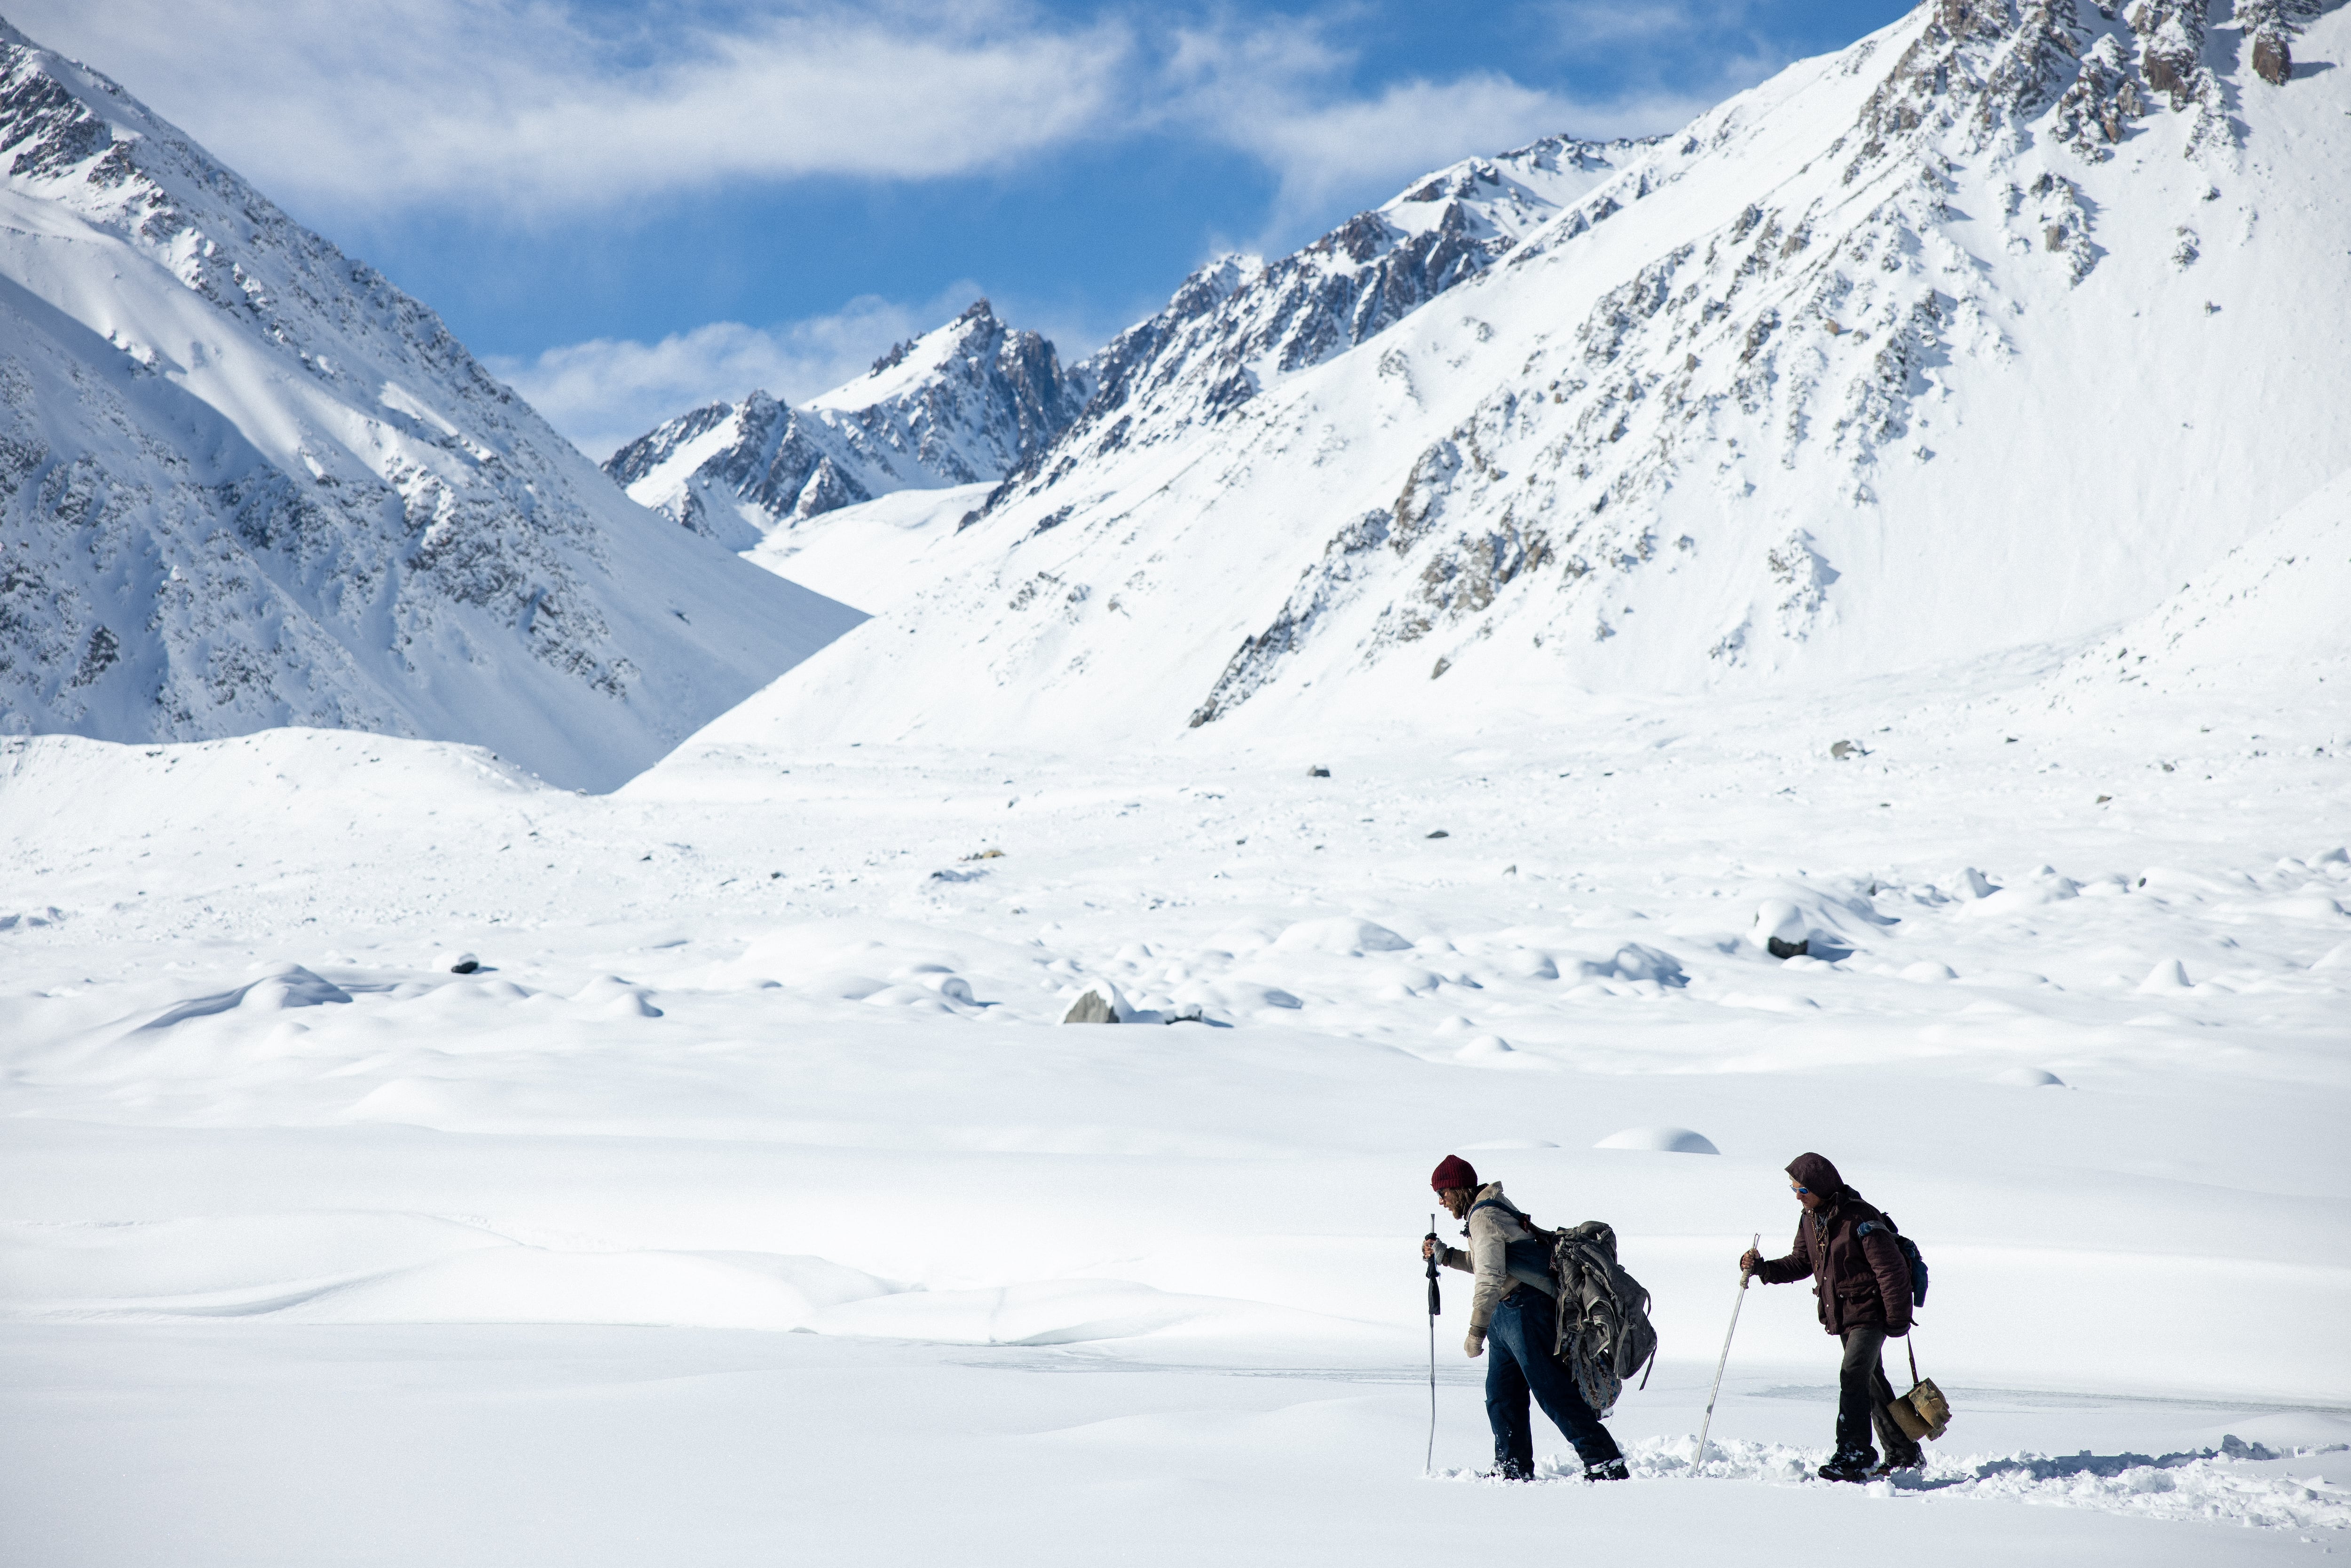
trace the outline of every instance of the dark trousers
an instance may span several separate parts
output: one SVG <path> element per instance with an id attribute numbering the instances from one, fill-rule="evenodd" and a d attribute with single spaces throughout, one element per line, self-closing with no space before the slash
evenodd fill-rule
<path id="1" fill-rule="evenodd" d="M 1896 1397 L 1882 1365 L 1882 1351 L 1887 1336 L 1881 1326 L 1848 1328 L 1843 1335 L 1844 1352 L 1840 1372 L 1840 1396 L 1836 1427 L 1837 1457 L 1842 1460 L 1873 1463 L 1877 1456 L 1871 1443 L 1872 1427 L 1884 1446 L 1887 1459 L 1899 1463 L 1914 1462 L 1921 1453 L 1918 1445 L 1903 1433 L 1888 1409 Z"/>
<path id="2" fill-rule="evenodd" d="M 1486 1405 L 1494 1437 L 1498 1470 L 1513 1479 L 1530 1479 L 1533 1471 L 1533 1437 L 1530 1415 L 1530 1395 L 1567 1437 L 1586 1467 L 1622 1457 L 1617 1446 L 1577 1389 L 1572 1373 L 1551 1354 L 1555 1331 L 1555 1307 L 1551 1298 L 1523 1284 L 1499 1305 L 1488 1331 Z"/>

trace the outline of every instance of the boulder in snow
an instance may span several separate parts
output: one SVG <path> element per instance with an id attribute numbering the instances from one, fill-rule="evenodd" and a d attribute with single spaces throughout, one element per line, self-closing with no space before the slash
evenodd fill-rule
<path id="1" fill-rule="evenodd" d="M 1081 995 L 1061 1021 L 1065 1024 L 1114 1024 L 1120 1021 L 1111 1003 L 1105 999 L 1098 990 L 1089 989 Z"/>

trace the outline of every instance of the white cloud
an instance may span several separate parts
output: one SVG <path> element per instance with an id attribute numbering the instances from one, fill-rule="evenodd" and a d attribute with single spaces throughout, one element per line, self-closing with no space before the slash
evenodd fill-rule
<path id="1" fill-rule="evenodd" d="M 1696 117 L 1711 100 L 1658 92 L 1593 100 L 1528 87 L 1498 71 L 1471 72 L 1446 80 L 1414 78 L 1390 82 L 1371 94 L 1347 92 L 1341 87 L 1351 57 L 1329 41 L 1324 25 L 1309 17 L 1251 27 L 1188 30 L 1177 34 L 1164 72 L 1169 89 L 1157 116 L 1260 159 L 1280 180 L 1276 200 L 1253 248 L 1283 251 L 1346 211 L 1386 197 L 1417 176 L 1476 153 L 1503 151 L 1549 134 L 1566 132 L 1597 138 L 1665 131 Z"/>
<path id="2" fill-rule="evenodd" d="M 521 0 L 18 0 L 10 12 L 35 38 L 89 58 L 266 187 L 327 204 L 494 200 L 528 209 L 603 207 L 661 193 L 820 174 L 916 179 L 992 169 L 1070 140 L 1103 120 L 1132 42 L 1113 22 L 1061 28 L 970 3 L 847 7 L 818 3 L 697 23 L 690 7 L 630 36 L 601 32 L 565 6 Z"/>
<path id="3" fill-rule="evenodd" d="M 983 291 L 968 283 L 953 286 L 930 302 L 911 306 L 865 296 L 837 311 L 766 329 L 731 321 L 711 323 L 652 343 L 606 338 L 550 349 L 528 359 L 492 357 L 486 362 L 554 425 L 597 461 L 669 418 L 708 402 L 737 400 L 757 389 L 795 404 L 862 374 L 890 347 L 948 321 Z"/>
<path id="4" fill-rule="evenodd" d="M 447 207 L 512 215 L 621 209 L 653 197 L 820 175 L 904 182 L 1008 168 L 1084 139 L 1167 135 L 1231 147 L 1265 162 L 1280 181 L 1275 231 L 1323 220 L 1436 166 L 1567 129 L 1591 135 L 1665 129 L 1704 106 L 1672 97 L 1583 102 L 1493 71 L 1352 88 L 1353 57 L 1333 20 L 1275 15 L 1244 18 L 1058 21 L 1010 0 L 886 0 L 852 7 L 828 0 L 682 0 L 626 24 L 551 0 L 13 0 L 11 17 L 38 39 L 90 59 L 267 189 L 320 214 Z M 1609 11 L 1635 33 L 1719 0 L 1665 0 Z M 1562 0 L 1562 27 L 1597 26 L 1581 0 Z"/>

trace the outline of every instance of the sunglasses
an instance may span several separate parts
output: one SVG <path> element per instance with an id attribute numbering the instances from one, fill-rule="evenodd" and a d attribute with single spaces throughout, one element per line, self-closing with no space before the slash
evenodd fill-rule
<path id="1" fill-rule="evenodd" d="M 1791 1184 L 1791 1192 L 1800 1196 L 1809 1196 L 1811 1191 L 1807 1186 Z"/>

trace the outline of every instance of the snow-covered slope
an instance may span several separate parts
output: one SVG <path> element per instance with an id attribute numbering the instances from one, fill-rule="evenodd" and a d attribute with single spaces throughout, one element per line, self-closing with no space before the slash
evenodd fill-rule
<path id="1" fill-rule="evenodd" d="M 1040 475 L 1062 475 L 1088 457 L 1176 435 L 1231 411 L 1269 382 L 1369 339 L 1439 293 L 1476 275 L 1646 144 L 1552 138 L 1493 158 L 1472 158 L 1426 176 L 1381 208 L 1363 214 L 1271 266 L 1251 256 L 1223 256 L 1188 277 L 1164 310 L 1066 369 L 1046 339 L 1004 327 L 983 298 L 948 325 L 895 348 L 863 376 L 793 409 L 758 391 L 738 403 L 716 402 L 675 417 L 618 451 L 603 466 L 636 500 L 741 549 L 776 529 L 900 492 L 1001 481 L 987 497 L 987 509 L 1041 488 Z"/>
<path id="2" fill-rule="evenodd" d="M 1296 253 L 1270 264 L 1251 256 L 1224 256 L 1192 274 L 1162 312 L 1119 335 L 1079 367 L 1096 389 L 1081 417 L 1050 448 L 1040 448 L 990 498 L 990 509 L 1035 494 L 1124 448 L 1176 441 L 1230 414 L 1270 384 L 1375 337 L 1447 290 L 1479 275 L 1528 235 L 1653 145 L 1648 141 L 1588 142 L 1562 135 L 1496 156 L 1468 159 L 1426 176 L 1381 207 L 1356 215 Z"/>
<path id="3" fill-rule="evenodd" d="M 870 613 L 879 613 L 904 601 L 934 579 L 938 560 L 954 559 L 953 544 L 962 520 L 983 503 L 993 486 L 985 483 L 938 489 L 904 490 L 810 517 L 774 530 L 744 557 L 798 583 Z"/>
<path id="4" fill-rule="evenodd" d="M 983 298 L 950 323 L 891 350 L 866 375 L 793 409 L 756 390 L 740 403 L 712 403 L 669 421 L 614 454 L 603 466 L 632 497 L 736 549 L 748 548 L 775 528 L 907 489 L 935 489 L 998 480 L 1065 429 L 1085 402 L 1092 383 L 1081 372 L 1062 368 L 1053 345 L 1037 333 L 1005 328 Z"/>
<path id="5" fill-rule="evenodd" d="M 126 740 L 206 738 L 294 723 L 484 744 L 567 786 L 613 786 L 859 618 L 638 508 L 467 353 L 430 311 L 288 216 L 106 78 L 46 51 L 0 23 L 0 727 Z"/>
<path id="6" fill-rule="evenodd" d="M 1156 734 L 1214 722 L 1292 732 L 1373 715 L 1474 718 L 1503 692 L 1707 692 L 1959 661 L 2012 647 L 2083 639 L 2141 615 L 2351 465 L 2351 215 L 2338 193 L 2351 132 L 2333 65 L 2351 42 L 2351 12 L 2260 5 L 2207 26 L 2199 7 L 2150 3 L 2112 18 L 2072 0 L 1942 0 L 1838 54 L 1801 64 L 1706 115 L 1572 204 L 1489 269 L 1366 342 L 1157 441 L 1095 442 L 1091 413 L 1050 468 L 965 532 L 934 586 L 724 721 L 724 736 Z M 2281 84 L 2256 71 L 2252 35 L 2269 28 L 2297 63 Z"/>
<path id="7" fill-rule="evenodd" d="M 2144 687 L 2170 691 L 2237 690 L 2290 683 L 2305 685 L 2327 708 L 2351 715 L 2351 471 L 2346 471 L 2278 521 L 2191 580 L 2153 612 L 2097 641 L 2070 662 L 2071 684 L 2083 686 Z"/>

